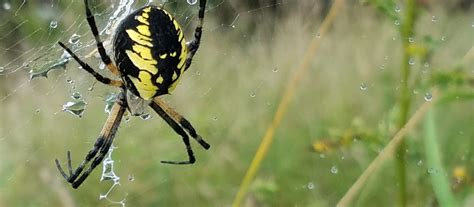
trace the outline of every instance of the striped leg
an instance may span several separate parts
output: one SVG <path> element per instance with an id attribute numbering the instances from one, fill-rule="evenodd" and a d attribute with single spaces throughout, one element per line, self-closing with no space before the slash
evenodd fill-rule
<path id="1" fill-rule="evenodd" d="M 121 87 L 123 85 L 122 81 L 116 80 L 112 80 L 108 78 L 103 76 L 98 73 L 91 67 L 86 63 L 84 62 L 66 46 L 61 42 L 58 42 L 59 45 L 65 50 L 78 62 L 81 67 L 95 77 L 97 81 L 98 81 L 104 84 L 113 86 L 117 87 Z"/>
<path id="2" fill-rule="evenodd" d="M 175 110 L 162 100 L 160 98 L 156 97 L 154 99 L 150 104 L 154 104 L 157 105 L 166 112 L 166 115 L 170 116 L 175 122 L 179 123 L 179 125 L 186 130 L 189 134 L 193 138 L 206 150 L 210 148 L 210 146 L 207 142 L 203 140 L 201 136 L 196 133 L 196 131 L 189 121 L 186 119 Z"/>
<path id="3" fill-rule="evenodd" d="M 55 160 L 58 169 L 65 179 L 71 184 L 73 188 L 78 188 L 83 182 L 97 166 L 101 163 L 105 156 L 107 154 L 112 143 L 126 109 L 126 102 L 124 92 L 123 90 L 119 95 L 101 132 L 93 148 L 89 151 L 84 160 L 75 170 L 72 169 L 71 158 L 71 154 L 69 150 L 67 153 L 67 165 L 68 175 L 62 168 L 58 159 Z M 92 161 L 91 165 L 84 171 L 87 164 Z"/>
<path id="4" fill-rule="evenodd" d="M 209 149 L 210 145 L 201 138 L 201 136 L 197 135 L 195 130 L 189 122 L 170 107 L 168 106 L 162 101 L 158 98 L 156 98 L 151 102 L 149 103 L 150 107 L 158 114 L 173 128 L 175 132 L 179 134 L 182 138 L 187 150 L 189 160 L 187 161 L 175 162 L 177 161 L 161 161 L 162 163 L 169 164 L 193 164 L 196 160 L 192 149 L 190 144 L 188 135 L 186 131 L 205 149 Z"/>
<path id="5" fill-rule="evenodd" d="M 98 51 L 102 60 L 110 71 L 115 75 L 119 76 L 119 72 L 117 68 L 112 62 L 104 47 L 99 35 L 95 20 L 93 15 L 90 9 L 88 4 L 88 0 L 84 0 L 85 7 L 86 11 L 87 20 L 95 39 L 97 45 Z"/>
<path id="6" fill-rule="evenodd" d="M 200 0 L 198 18 L 198 24 L 195 30 L 194 36 L 194 40 L 191 40 L 193 41 L 187 43 L 188 51 L 188 53 L 186 61 L 185 70 L 186 70 L 190 67 L 193 57 L 197 51 L 200 45 L 201 38 L 202 34 L 202 30 L 205 12 L 206 2 L 206 0 Z"/>
<path id="7" fill-rule="evenodd" d="M 188 156 L 188 160 L 186 161 L 161 161 L 161 163 L 168 164 L 180 164 L 178 165 L 185 164 L 192 164 L 196 161 L 191 145 L 189 141 L 189 137 L 180 125 L 168 115 L 166 111 L 157 104 L 154 102 L 150 102 L 150 107 L 165 120 L 168 124 L 170 126 L 174 129 L 174 131 L 180 135 L 186 147 L 186 149 Z"/>

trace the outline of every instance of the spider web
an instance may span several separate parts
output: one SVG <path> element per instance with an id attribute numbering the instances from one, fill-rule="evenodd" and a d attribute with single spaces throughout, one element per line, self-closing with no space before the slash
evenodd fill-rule
<path id="1" fill-rule="evenodd" d="M 251 187 L 246 206 L 333 206 L 369 162 L 382 149 L 387 138 L 371 139 L 383 129 L 393 127 L 389 125 L 400 84 L 397 80 L 400 55 L 399 36 L 394 26 L 398 21 L 380 21 L 375 9 L 353 2 L 347 4 L 327 38 L 316 33 L 330 1 L 255 0 L 245 4 L 235 0 L 208 0 L 202 44 L 190 68 L 172 96 L 166 96 L 165 100 L 183 114 L 212 146 L 208 152 L 192 142 L 197 161 L 193 166 L 163 166 L 159 161 L 185 159 L 185 150 L 179 137 L 156 115 L 148 111 L 140 117 L 125 116 L 108 155 L 78 190 L 73 190 L 57 171 L 53 161 L 56 157 L 65 164 L 67 150 L 71 149 L 73 166 L 77 166 L 94 143 L 106 118 L 117 91 L 98 83 L 78 66 L 56 43 L 61 40 L 100 73 L 112 78 L 95 50 L 95 42 L 85 18 L 82 0 L 64 1 L 53 0 L 33 1 L 0 0 L 0 38 L 0 206 L 50 205 L 65 206 L 127 205 L 134 206 L 226 206 L 230 204 L 260 141 L 273 116 L 288 80 L 303 58 L 310 40 L 315 37 L 322 38 L 321 48 L 296 94 L 285 120 L 276 133 L 275 142 Z M 474 34 L 474 17 L 472 12 L 461 13 L 454 17 L 434 2 L 433 9 L 426 12 L 419 21 L 420 28 L 432 37 L 441 49 L 428 65 L 418 59 L 412 59 L 424 81 L 433 70 L 454 65 L 472 46 Z M 185 32 L 187 40 L 191 39 L 197 19 L 198 4 L 191 0 L 89 0 L 107 51 L 111 55 L 111 44 L 114 28 L 122 18 L 134 10 L 148 4 L 162 5 L 177 18 Z M 453 134 L 443 133 L 464 140 L 474 134 L 466 125 L 454 126 L 454 122 L 469 122 L 473 113 L 463 114 L 462 109 L 472 109 L 472 103 L 449 111 L 454 114 L 442 122 Z M 467 165 L 472 164 L 471 143 L 449 145 L 445 158 Z M 412 150 L 408 165 L 423 183 L 425 174 L 434 172 L 418 150 Z M 351 133 L 354 138 L 350 147 L 344 146 L 331 152 L 316 152 L 310 148 L 317 139 L 339 146 L 340 138 Z M 424 102 L 430 92 L 427 88 L 416 88 L 413 93 L 417 103 Z M 381 187 L 374 202 L 395 193 L 396 187 Z M 392 182 L 377 178 L 385 186 L 395 186 Z M 421 43 L 423 38 L 420 34 L 410 42 Z M 392 9 L 404 11 L 403 2 Z M 395 177 L 394 172 L 387 172 L 387 178 Z M 428 192 L 421 197 L 434 197 Z M 391 97 L 376 105 L 385 96 Z M 466 67 L 474 68 L 472 61 Z"/>

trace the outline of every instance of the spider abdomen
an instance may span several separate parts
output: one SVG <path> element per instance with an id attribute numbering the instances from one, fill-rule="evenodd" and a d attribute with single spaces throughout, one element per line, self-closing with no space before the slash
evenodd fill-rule
<path id="1" fill-rule="evenodd" d="M 172 92 L 183 72 L 187 54 L 186 42 L 182 31 L 177 21 L 167 12 L 161 8 L 154 6 L 147 6 L 134 12 L 123 19 L 117 29 L 114 41 L 115 61 L 128 90 L 145 100 L 149 100 L 154 97 Z"/>

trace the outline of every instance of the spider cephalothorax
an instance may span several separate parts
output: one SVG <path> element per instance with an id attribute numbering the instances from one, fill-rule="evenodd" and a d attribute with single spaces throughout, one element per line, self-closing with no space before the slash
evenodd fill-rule
<path id="1" fill-rule="evenodd" d="M 142 99 L 172 127 L 182 138 L 186 148 L 189 160 L 185 161 L 162 161 L 162 163 L 173 164 L 191 164 L 196 161 L 190 144 L 188 134 L 193 138 L 205 149 L 209 149 L 210 145 L 203 140 L 188 121 L 164 102 L 158 96 L 172 92 L 184 71 L 190 66 L 193 57 L 199 47 L 202 30 L 206 0 L 200 0 L 199 21 L 195 31 L 193 40 L 186 43 L 183 32 L 174 17 L 162 8 L 154 6 L 147 6 L 133 12 L 123 19 L 116 31 L 114 41 L 114 47 L 115 65 L 106 52 L 98 32 L 94 18 L 88 4 L 88 0 L 84 0 L 88 22 L 97 44 L 97 48 L 101 58 L 109 70 L 121 80 L 115 80 L 102 76 L 83 61 L 61 42 L 58 44 L 63 48 L 77 61 L 82 68 L 91 74 L 101 83 L 120 88 L 120 92 L 110 112 L 107 120 L 94 146 L 86 156 L 85 160 L 74 171 L 72 168 L 70 151 L 66 152 L 68 160 L 67 167 L 69 175 L 63 170 L 57 158 L 56 163 L 60 172 L 73 188 L 79 187 L 97 165 L 101 163 L 113 142 L 117 129 L 126 110 L 130 108 L 126 98 L 130 93 Z M 92 162 L 86 171 L 82 171 L 91 160 Z"/>

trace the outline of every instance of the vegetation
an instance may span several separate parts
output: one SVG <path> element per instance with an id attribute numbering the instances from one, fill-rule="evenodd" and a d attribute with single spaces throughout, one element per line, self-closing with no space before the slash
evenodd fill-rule
<path id="1" fill-rule="evenodd" d="M 99 69 L 99 60 L 90 54 L 94 50 L 93 40 L 80 9 L 82 2 L 57 2 L 52 9 L 40 5 L 51 5 L 50 1 L 29 3 L 18 10 L 19 5 L 13 2 L 10 10 L 4 12 L 0 3 L 0 16 L 9 22 L 0 26 L 0 67 L 4 67 L 0 74 L 0 206 L 105 206 L 124 199 L 128 206 L 231 206 L 264 135 L 269 127 L 291 81 L 305 60 L 310 42 L 316 38 L 320 44 L 314 55 L 309 56 L 308 68 L 297 82 L 281 121 L 274 130 L 273 140 L 243 195 L 241 206 L 336 206 L 374 159 L 382 154 L 396 133 L 405 126 L 423 104 L 430 103 L 426 114 L 411 126 L 395 153 L 383 160 L 355 193 L 349 206 L 471 206 L 473 193 L 474 131 L 472 126 L 474 89 L 474 12 L 443 1 L 392 1 L 368 0 L 360 3 L 344 2 L 325 33 L 319 31 L 327 10 L 322 9 L 324 3 L 255 1 L 238 1 L 209 2 L 202 45 L 191 67 L 172 96 L 165 98 L 190 120 L 198 131 L 212 146 L 209 151 L 203 151 L 193 142 L 198 163 L 192 166 L 165 166 L 158 161 L 184 158 L 186 154 L 179 137 L 156 114 L 147 120 L 131 116 L 119 129 L 113 154 L 115 171 L 121 178 L 119 186 L 115 186 L 105 199 L 97 199 L 111 188 L 112 181 L 99 181 L 101 169 L 97 169 L 79 189 L 73 190 L 58 173 L 53 159 L 65 157 L 66 149 L 74 150 L 73 162 L 82 159 L 93 144 L 105 120 L 104 105 L 113 89 L 97 84 L 73 62 L 48 73 L 48 78 L 30 79 L 29 70 L 43 69 L 59 60 L 63 52 L 54 43 L 58 40 L 66 41 L 74 34 L 80 35 L 79 53 Z M 198 9 L 183 2 L 166 6 L 180 19 L 189 37 L 193 26 L 193 15 Z M 79 93 L 86 104 L 82 119 L 61 110 L 75 92 Z M 105 1 L 96 1 L 99 26 L 106 25 L 114 11 Z M 46 29 L 52 19 L 58 20 L 58 28 Z M 102 37 L 110 39 L 111 35 L 104 33 Z"/>

